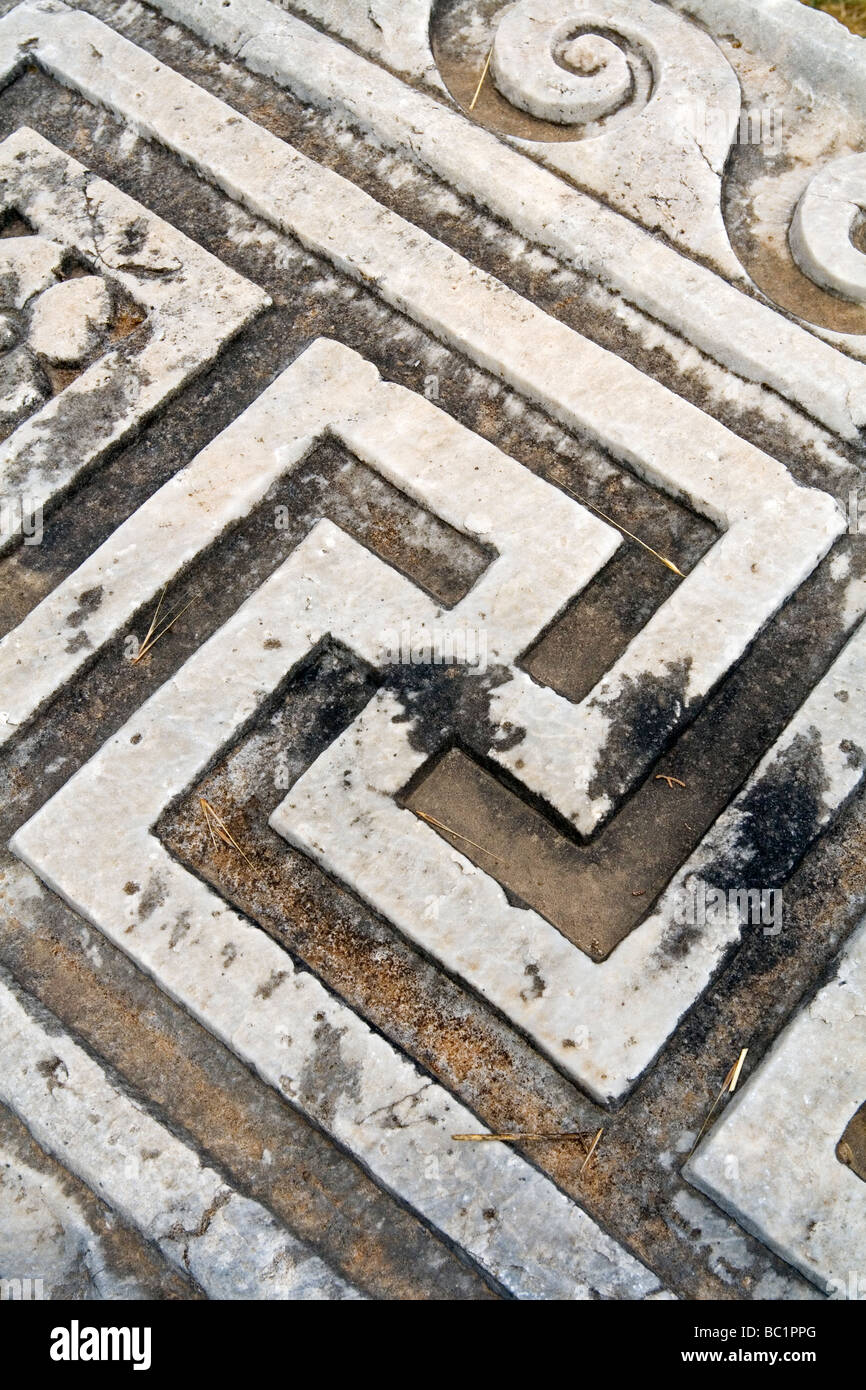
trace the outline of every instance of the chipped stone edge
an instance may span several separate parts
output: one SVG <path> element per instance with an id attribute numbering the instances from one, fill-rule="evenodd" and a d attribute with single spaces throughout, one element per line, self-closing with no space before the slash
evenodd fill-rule
<path id="1" fill-rule="evenodd" d="M 193 1151 L 116 1086 L 97 1063 L 41 1007 L 20 992 L 0 972 L 0 1045 L 3 1055 L 0 1098 L 20 1118 L 37 1142 L 155 1245 L 176 1269 L 193 1279 L 212 1298 L 355 1300 L 365 1296 L 338 1276 L 304 1244 L 290 1234 L 264 1207 L 234 1190 Z"/>
<path id="2" fill-rule="evenodd" d="M 430 0 L 368 0 L 363 17 L 359 12 L 360 6 L 346 6 L 343 0 L 299 0 L 296 6 L 308 19 L 369 52 L 388 67 L 427 85 L 447 96 L 447 89 L 438 72 L 430 45 Z M 365 19 L 374 26 L 373 34 L 364 26 Z"/>
<path id="3" fill-rule="evenodd" d="M 114 215 L 140 221 L 157 230 L 160 244 L 178 263 L 179 276 L 166 279 L 136 270 L 128 261 L 119 269 L 100 259 L 100 268 L 147 311 L 148 336 L 140 352 L 127 364 L 122 349 L 112 349 L 14 431 L 0 449 L 0 475 L 7 497 L 13 489 L 30 511 L 46 506 L 82 474 L 216 356 L 225 344 L 271 302 L 267 295 L 140 204 L 101 179 L 90 178 L 83 196 L 90 202 L 98 199 Z M 2 204 L 13 206 L 34 223 L 38 232 L 93 259 L 96 247 L 78 234 L 68 218 L 52 215 L 43 186 L 27 188 L 27 172 L 21 173 L 21 157 L 60 170 L 67 184 L 75 185 L 88 175 L 84 167 L 32 130 L 22 127 L 0 144 L 0 173 L 8 187 Z M 107 426 L 101 415 L 99 433 L 91 440 L 78 433 L 69 449 L 56 436 L 72 400 L 87 398 L 112 386 L 121 387 L 122 407 L 110 411 Z M 14 538 L 16 523 L 14 509 L 6 507 L 3 514 L 0 544 Z M 0 81 L 9 80 L 8 51 L 4 54 L 0 27 Z M 16 475 L 23 466 L 28 469 L 25 479 Z M 33 453 L 37 461 L 24 462 Z"/>
<path id="4" fill-rule="evenodd" d="M 812 88 L 817 80 L 826 83 L 828 89 L 860 110 L 866 103 L 866 39 L 852 33 L 831 15 L 802 4 L 802 0 L 663 0 L 678 13 L 697 16 L 712 30 L 733 33 L 752 50 L 769 52 L 807 87 Z"/>

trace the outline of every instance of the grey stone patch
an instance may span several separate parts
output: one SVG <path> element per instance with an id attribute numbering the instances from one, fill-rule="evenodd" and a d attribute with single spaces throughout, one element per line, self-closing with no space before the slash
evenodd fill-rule
<path id="1" fill-rule="evenodd" d="M 15 323 L 11 316 L 4 314 L 0 314 L 0 351 L 5 351 L 14 345 L 17 340 L 17 331 Z"/>
<path id="2" fill-rule="evenodd" d="M 83 591 L 77 595 L 77 606 L 66 615 L 65 621 L 68 626 L 78 628 L 98 609 L 102 601 L 104 591 L 102 585 L 96 585 L 91 588 Z"/>
<path id="3" fill-rule="evenodd" d="M 359 1103 L 362 1098 L 361 1078 L 357 1064 L 343 1057 L 341 1041 L 347 1030 L 334 1027 L 323 1014 L 316 1016 L 317 1024 L 312 1036 L 312 1049 L 299 1078 L 298 1094 L 305 1104 L 314 1108 L 326 1126 L 333 1124 L 336 1107 L 341 1100 Z"/>
<path id="4" fill-rule="evenodd" d="M 42 405 L 49 394 L 47 384 L 38 364 L 25 346 L 19 345 L 0 357 L 0 430 L 8 431 Z"/>
<path id="5" fill-rule="evenodd" d="M 169 936 L 169 945 L 170 949 L 176 948 L 183 940 L 191 929 L 190 917 L 188 912 L 182 912 L 172 926 Z"/>
<path id="6" fill-rule="evenodd" d="M 163 906 L 166 900 L 167 892 L 165 885 L 158 873 L 150 875 L 138 901 L 137 914 L 141 921 L 147 921 L 154 911 Z"/>
<path id="7" fill-rule="evenodd" d="M 286 972 L 273 972 L 269 977 L 257 990 L 257 998 L 269 999 L 274 992 L 287 977 Z M 223 955 L 226 965 L 230 964 L 236 956 L 236 950 L 229 942 L 224 949 Z"/>
<path id="8" fill-rule="evenodd" d="M 688 658 L 682 661 L 668 663 L 665 675 L 628 678 L 619 694 L 609 701 L 601 695 L 593 699 L 593 704 L 604 712 L 611 724 L 608 741 L 601 751 L 588 790 L 592 800 L 600 798 L 615 802 L 630 786 L 634 778 L 635 744 L 641 749 L 645 764 L 655 760 L 669 741 L 672 730 L 679 726 L 688 710 L 689 669 L 691 664 Z"/>
<path id="9" fill-rule="evenodd" d="M 466 677 L 458 669 L 424 664 L 386 666 L 383 671 L 384 683 L 402 709 L 394 715 L 394 723 L 406 724 L 406 735 L 413 749 L 431 756 L 438 754 L 446 743 L 455 737 L 486 752 L 511 750 L 520 744 L 526 732 L 521 726 L 505 725 L 494 718 L 491 706 L 493 691 L 511 678 L 510 667 L 494 666 Z"/>
<path id="10" fill-rule="evenodd" d="M 55 1089 L 65 1085 L 69 1075 L 67 1066 L 63 1059 L 55 1055 L 49 1058 L 44 1058 L 36 1063 L 36 1069 L 44 1078 L 49 1093 L 53 1094 Z"/>
<path id="11" fill-rule="evenodd" d="M 141 1250 L 124 1259 L 123 1247 L 134 1239 L 118 1232 L 115 1217 L 32 1142 L 18 1120 L 0 1106 L 0 1273 L 5 1299 L 40 1300 L 66 1299 L 137 1300 L 157 1295 L 196 1298 L 198 1292 L 183 1278 L 160 1264 L 159 1257 Z"/>
<path id="12" fill-rule="evenodd" d="M 545 994 L 546 985 L 538 966 L 529 962 L 524 969 L 525 975 L 530 978 L 526 988 L 520 995 L 526 1003 L 531 999 L 541 998 Z"/>
<path id="13" fill-rule="evenodd" d="M 725 890 L 749 883 L 776 886 L 784 882 L 795 863 L 825 824 L 830 783 L 823 766 L 824 736 L 819 728 L 811 727 L 794 735 L 783 747 L 764 775 L 747 790 L 739 804 L 740 810 L 735 833 L 717 859 L 704 866 L 702 876 L 708 884 Z M 862 766 L 840 745 L 848 766 L 855 772 Z"/>
<path id="14" fill-rule="evenodd" d="M 67 654 L 73 655 L 79 652 L 88 650 L 91 646 L 90 640 L 85 632 L 78 632 L 75 636 L 71 638 L 64 649 Z"/>

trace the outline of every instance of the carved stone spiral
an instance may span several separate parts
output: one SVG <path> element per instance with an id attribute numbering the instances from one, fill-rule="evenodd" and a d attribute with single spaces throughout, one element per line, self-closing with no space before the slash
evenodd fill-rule
<path id="1" fill-rule="evenodd" d="M 853 238 L 857 227 L 866 211 L 866 154 L 855 154 L 836 159 L 819 171 L 810 181 L 798 204 L 789 233 L 791 251 L 801 270 L 817 284 L 858 303 L 866 303 L 866 254 L 855 245 Z"/>

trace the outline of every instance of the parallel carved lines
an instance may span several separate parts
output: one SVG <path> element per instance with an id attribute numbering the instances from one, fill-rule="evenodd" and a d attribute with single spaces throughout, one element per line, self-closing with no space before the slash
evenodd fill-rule
<path id="1" fill-rule="evenodd" d="M 0 976 L 0 1038 L 4 1061 L 0 1083 L 0 1099 L 20 1116 L 36 1139 L 160 1249 L 169 1261 L 215 1298 L 340 1299 L 362 1297 L 297 1240 L 260 1205 L 233 1190 L 189 1148 L 108 1079 L 98 1064 L 53 1020 L 43 1023 L 29 1001 Z"/>

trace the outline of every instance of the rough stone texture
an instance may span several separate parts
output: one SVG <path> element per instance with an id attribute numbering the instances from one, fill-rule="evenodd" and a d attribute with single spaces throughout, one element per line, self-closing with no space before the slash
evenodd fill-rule
<path id="1" fill-rule="evenodd" d="M 30 345 L 35 352 L 57 364 L 78 362 L 90 349 L 99 330 L 107 327 L 111 314 L 110 298 L 102 281 L 97 277 L 85 276 L 53 286 L 41 297 L 33 312 L 30 333 Z"/>
<path id="2" fill-rule="evenodd" d="M 18 346 L 6 352 L 0 361 L 0 418 L 3 428 L 8 430 L 30 414 L 44 402 L 47 391 L 36 363 L 24 347 Z"/>
<path id="3" fill-rule="evenodd" d="M 12 236 L 4 239 L 0 245 L 0 275 L 2 279 L 4 303 L 21 310 L 32 297 L 53 284 L 63 259 L 63 248 L 57 243 L 36 234 L 31 236 Z"/>
<path id="4" fill-rule="evenodd" d="M 790 1261 L 838 1297 L 849 1297 L 852 1272 L 858 1280 L 866 1232 L 863 1179 L 838 1151 L 853 1113 L 863 1104 L 862 1054 L 866 1013 L 866 932 L 861 926 L 841 954 L 831 979 L 788 1026 L 758 1071 L 690 1163 L 687 1170 L 698 1185 L 735 1214 Z"/>
<path id="5" fill-rule="evenodd" d="M 41 287 L 59 254 L 79 253 L 109 277 L 137 308 L 142 332 L 93 363 L 15 431 L 3 447 L 0 468 L 6 502 L 0 530 L 0 542 L 15 535 L 15 502 L 28 513 L 44 506 L 178 388 L 188 376 L 209 361 L 218 347 L 264 305 L 264 296 L 116 190 L 89 177 L 86 170 L 25 127 L 6 139 L 0 152 L 0 183 L 3 208 L 31 221 L 39 234 L 36 248 L 25 247 L 20 266 L 18 245 L 9 272 L 16 282 L 11 301 L 19 308 Z M 92 276 L 49 286 L 35 304 L 29 329 L 32 351 L 56 363 L 78 362 L 87 352 L 96 329 L 109 321 L 108 291 L 94 286 Z"/>
<path id="6" fill-rule="evenodd" d="M 172 860 L 147 830 L 168 802 L 201 771 L 234 730 L 244 725 L 260 701 L 328 630 L 375 660 L 384 623 L 396 612 L 420 624 L 429 602 L 415 600 L 410 585 L 323 521 L 284 564 L 163 690 L 159 691 L 69 785 L 70 799 L 58 795 L 16 835 L 13 849 L 74 907 L 93 921 L 264 1077 L 361 1157 L 377 1177 L 469 1253 L 514 1295 L 528 1297 L 641 1297 L 658 1290 L 658 1282 L 535 1171 L 505 1148 L 480 1143 L 465 1151 L 451 1136 L 473 1129 L 473 1116 L 407 1062 L 308 975 L 296 972 L 287 956 Z M 111 807 L 121 787 L 128 785 L 130 823 L 123 844 L 115 837 Z M 52 850 L 63 842 L 62 866 Z M 89 830 L 82 830 L 81 805 Z"/>
<path id="7" fill-rule="evenodd" d="M 289 16 L 278 17 L 270 0 L 234 0 L 226 7 L 217 0 L 160 0 L 160 8 L 233 52 L 242 48 L 247 65 L 289 86 L 317 105 L 334 106 L 390 147 L 411 151 L 416 160 L 566 263 L 591 274 L 745 378 L 767 384 L 837 430 L 856 431 L 864 422 L 854 385 L 862 392 L 864 365 L 823 351 L 820 342 L 766 310 L 765 306 L 692 261 L 672 254 L 667 246 L 583 194 L 442 105 L 344 49 L 340 49 Z M 301 238 L 307 242 L 311 231 L 299 208 L 291 216 Z M 863 353 L 855 338 L 848 346 L 854 356 Z M 735 275 L 728 247 L 725 269 Z"/>
<path id="8" fill-rule="evenodd" d="M 633 1084 L 698 990 L 705 986 L 743 925 L 734 902 L 714 923 L 678 925 L 676 904 L 701 881 L 727 888 L 781 882 L 794 861 L 859 783 L 866 763 L 866 724 L 847 713 L 866 706 L 866 666 L 862 636 L 852 641 L 733 804 L 673 880 L 655 909 L 606 961 L 592 961 L 534 913 L 505 901 L 488 856 L 473 856 L 487 872 L 473 872 L 458 841 L 478 833 L 473 826 L 459 829 L 451 847 L 430 829 L 396 808 L 393 798 L 421 765 L 400 728 L 400 710 L 391 693 L 379 695 L 294 787 L 270 823 L 307 850 L 518 1022 L 556 1061 L 602 1101 L 618 1099 Z M 796 774 L 819 780 L 814 803 L 786 822 L 772 797 L 780 772 L 802 741 L 807 753 Z"/>
<path id="9" fill-rule="evenodd" d="M 186 1274 L 180 1274 L 132 1227 L 127 1226 L 103 1201 L 38 1146 L 23 1124 L 4 1106 L 0 1106 L 0 1269 L 5 1280 L 22 1282 L 19 1291 L 7 1285 L 3 1297 L 29 1293 L 37 1299 L 146 1299 L 156 1297 L 198 1300 L 203 1296 Z"/>
<path id="10" fill-rule="evenodd" d="M 790 234 L 792 251 L 801 269 L 819 284 L 855 301 L 866 302 L 866 269 L 863 252 L 854 242 L 854 232 L 866 206 L 866 156 L 850 155 L 834 161 L 814 176 L 798 203 Z"/>
<path id="11" fill-rule="evenodd" d="M 855 1119 L 864 1101 L 857 1009 L 846 1013 L 845 1090 L 814 1140 L 824 1187 L 767 1180 L 766 1143 L 797 1134 L 799 1045 L 857 954 L 838 955 L 865 910 L 863 548 L 864 308 L 849 291 L 864 256 L 858 186 L 837 203 L 821 192 L 864 141 L 862 46 L 820 15 L 780 0 L 624 5 L 520 0 L 496 44 L 497 0 L 350 5 L 331 0 L 56 4 L 0 2 L 0 138 L 6 178 L 0 278 L 7 425 L 0 659 L 4 1017 L 20 1043 L 1 1109 L 0 1278 L 42 1278 L 51 1297 L 221 1296 L 809 1298 L 862 1295 L 843 1269 L 862 1209 Z M 150 1190 L 104 1159 L 113 1116 L 167 1137 L 166 1165 Z M 733 1059 L 749 1044 L 740 1093 L 682 1167 Z M 579 1142 L 461 1144 L 454 1131 L 580 1131 Z M 86 1088 L 75 1095 L 37 1065 L 46 1036 L 69 1071 L 86 1062 Z M 604 68 L 625 76 L 600 106 L 557 108 Z M 778 1124 L 754 1140 L 741 1130 L 770 1089 L 780 1091 Z M 784 891 L 784 914 L 769 925 L 749 916 L 747 892 Z M 94 1095 L 94 1138 L 60 1120 L 77 1095 Z M 704 922 L 682 918 L 682 902 L 719 896 L 724 909 Z M 189 1207 L 187 1259 L 169 1216 L 177 1190 Z M 818 1207 L 845 1187 L 845 1234 Z M 171 627 L 134 663 L 157 608 Z M 527 68 L 520 26 L 533 20 L 538 63 Z M 837 1064 L 806 1040 L 815 1073 Z"/>
<path id="12" fill-rule="evenodd" d="M 269 1212 L 231 1189 L 191 1151 L 107 1080 L 97 1065 L 56 1026 L 39 1024 L 13 990 L 0 981 L 0 1031 L 5 1061 L 2 1100 L 24 1119 L 31 1133 L 80 1176 L 211 1297 L 337 1299 L 358 1296 L 312 1254 L 284 1232 Z"/>

